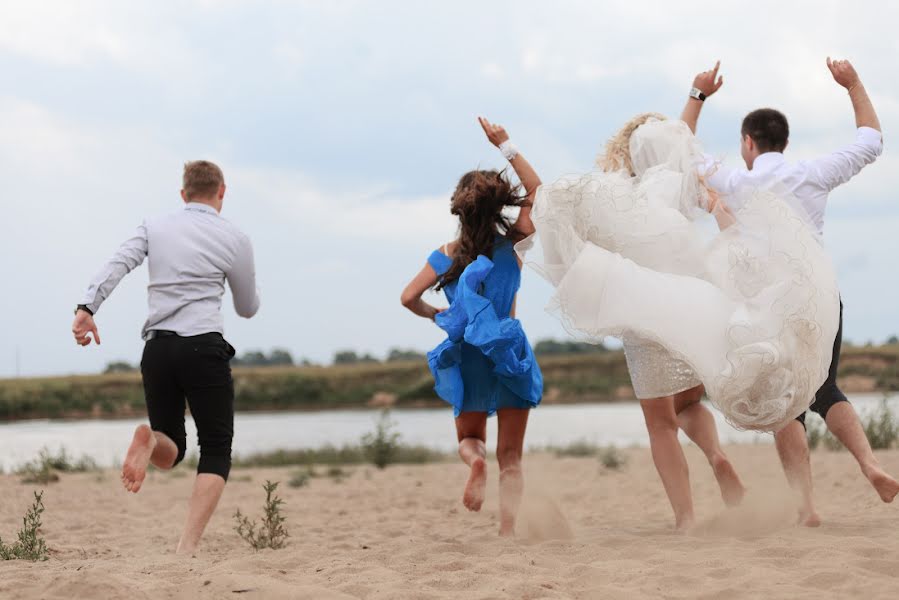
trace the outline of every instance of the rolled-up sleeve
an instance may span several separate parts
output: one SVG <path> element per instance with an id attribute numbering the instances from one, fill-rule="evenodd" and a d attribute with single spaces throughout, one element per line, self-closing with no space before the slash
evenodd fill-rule
<path id="1" fill-rule="evenodd" d="M 874 162 L 881 155 L 883 148 L 883 140 L 881 132 L 875 129 L 867 127 L 860 127 L 857 131 L 855 142 L 824 157 L 809 161 L 810 171 L 818 184 L 829 190 L 847 182 L 856 175 L 866 166 Z"/>
<path id="2" fill-rule="evenodd" d="M 232 294 L 235 311 L 240 317 L 251 318 L 258 312 L 260 305 L 260 298 L 256 283 L 254 254 L 252 244 L 247 236 L 241 235 L 239 243 L 231 268 L 226 275 Z"/>
<path id="3" fill-rule="evenodd" d="M 96 313 L 125 275 L 142 264 L 147 255 L 148 249 L 148 242 L 146 220 L 137 229 L 134 235 L 123 243 L 113 256 L 93 278 L 82 299 L 81 304 L 85 305 L 92 313 Z"/>

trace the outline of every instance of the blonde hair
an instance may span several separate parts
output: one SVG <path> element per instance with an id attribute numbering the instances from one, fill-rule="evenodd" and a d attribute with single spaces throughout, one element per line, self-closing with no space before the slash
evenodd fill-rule
<path id="1" fill-rule="evenodd" d="M 624 170 L 631 176 L 635 174 L 630 152 L 630 138 L 636 129 L 651 119 L 661 120 L 668 120 L 664 115 L 652 112 L 638 114 L 632 118 L 607 142 L 603 153 L 597 156 L 596 163 L 603 171 L 610 172 Z"/>
<path id="2" fill-rule="evenodd" d="M 215 195 L 224 183 L 223 171 L 214 163 L 203 160 L 185 162 L 182 187 L 188 199 L 207 199 Z"/>

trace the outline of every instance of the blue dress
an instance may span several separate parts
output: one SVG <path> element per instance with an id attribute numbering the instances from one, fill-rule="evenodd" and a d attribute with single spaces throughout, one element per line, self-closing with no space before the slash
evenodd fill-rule
<path id="1" fill-rule="evenodd" d="M 519 320 L 509 317 L 521 278 L 520 268 L 511 242 L 499 237 L 493 253 L 493 260 L 481 255 L 465 269 L 460 277 L 443 288 L 450 307 L 436 316 L 435 322 L 448 334 L 447 339 L 428 354 L 428 364 L 435 378 L 435 390 L 440 397 L 452 405 L 456 417 L 462 412 L 485 412 L 491 415 L 502 408 L 532 408 L 538 405 L 542 397 L 543 377 Z M 449 269 L 452 259 L 436 249 L 427 260 L 440 277 Z"/>

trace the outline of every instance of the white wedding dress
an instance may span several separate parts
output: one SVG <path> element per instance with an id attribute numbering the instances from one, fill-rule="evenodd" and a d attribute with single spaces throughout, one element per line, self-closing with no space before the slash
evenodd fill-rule
<path id="1" fill-rule="evenodd" d="M 736 428 L 775 431 L 807 409 L 828 373 L 839 314 L 839 299 L 834 269 L 798 201 L 771 185 L 764 189 L 743 189 L 730 226 L 710 237 L 700 223 L 709 196 L 695 169 L 703 160 L 698 142 L 682 121 L 652 121 L 636 129 L 629 146 L 636 176 L 597 170 L 540 187 L 531 215 L 538 232 L 517 247 L 525 260 L 557 288 L 549 309 L 560 317 L 569 332 L 598 344 L 608 335 L 623 338 L 632 379 L 638 397 L 659 397 L 703 383 L 709 398 Z"/>

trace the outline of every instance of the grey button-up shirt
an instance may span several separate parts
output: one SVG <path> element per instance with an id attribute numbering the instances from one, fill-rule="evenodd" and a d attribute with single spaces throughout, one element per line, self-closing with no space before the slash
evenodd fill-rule
<path id="1" fill-rule="evenodd" d="M 223 333 L 223 318 L 221 312 L 221 303 L 226 279 L 232 292 L 236 313 L 248 319 L 258 311 L 260 300 L 256 286 L 253 249 L 249 238 L 235 226 L 220 216 L 213 207 L 200 203 L 187 203 L 184 209 L 164 216 L 145 220 L 137 229 L 135 235 L 123 243 L 115 254 L 92 280 L 81 303 L 96 313 L 125 275 L 138 266 L 147 258 L 149 271 L 148 299 L 149 315 L 142 331 L 143 338 L 151 330 L 170 330 L 184 337 L 213 332 Z"/>

